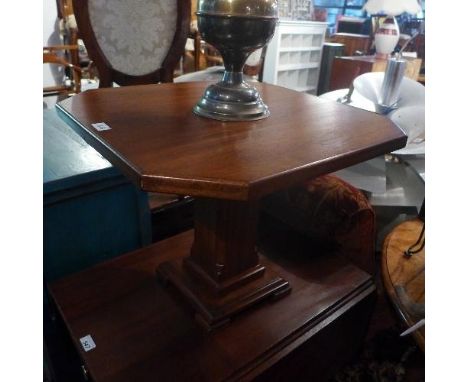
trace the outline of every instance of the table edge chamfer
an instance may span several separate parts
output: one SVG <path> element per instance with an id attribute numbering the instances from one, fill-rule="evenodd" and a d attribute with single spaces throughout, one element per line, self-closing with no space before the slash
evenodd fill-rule
<path id="1" fill-rule="evenodd" d="M 401 129 L 402 135 L 375 145 L 371 148 L 351 151 L 301 166 L 289 169 L 272 175 L 259 178 L 253 181 L 237 181 L 222 179 L 201 177 L 197 179 L 172 176 L 147 174 L 123 155 L 108 145 L 102 137 L 76 118 L 64 107 L 59 102 L 56 106 L 60 116 L 68 122 L 71 128 L 115 166 L 130 178 L 138 187 L 147 192 L 156 192 L 231 200 L 245 201 L 258 199 L 275 191 L 287 188 L 324 174 L 333 172 L 373 158 L 384 153 L 389 153 L 406 145 L 407 137 Z M 99 90 L 95 89 L 87 92 Z M 397 129 L 399 127 L 393 123 Z M 353 155 L 353 159 L 348 158 Z"/>

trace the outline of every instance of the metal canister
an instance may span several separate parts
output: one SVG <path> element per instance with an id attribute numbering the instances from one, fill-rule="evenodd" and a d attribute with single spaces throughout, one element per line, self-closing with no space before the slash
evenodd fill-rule
<path id="1" fill-rule="evenodd" d="M 381 91 L 381 97 L 379 101 L 379 104 L 387 108 L 395 108 L 399 99 L 400 93 L 401 85 L 405 72 L 407 62 L 403 59 L 395 58 L 388 59 L 385 73 Z"/>

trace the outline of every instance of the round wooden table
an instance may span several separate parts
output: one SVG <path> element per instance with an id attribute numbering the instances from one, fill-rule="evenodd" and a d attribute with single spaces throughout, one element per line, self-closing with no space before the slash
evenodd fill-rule
<path id="1" fill-rule="evenodd" d="M 402 222 L 390 232 L 387 236 L 384 243 L 382 253 L 382 275 L 385 288 L 392 302 L 404 324 L 410 327 L 424 318 L 425 308 L 425 248 L 411 256 L 405 255 L 405 251 L 415 243 L 420 235 L 424 223 L 418 219 Z M 424 325 L 412 333 L 420 348 L 424 351 L 425 343 L 425 332 Z"/>

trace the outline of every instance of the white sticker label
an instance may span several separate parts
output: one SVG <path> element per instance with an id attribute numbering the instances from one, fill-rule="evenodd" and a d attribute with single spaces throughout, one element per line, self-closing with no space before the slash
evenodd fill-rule
<path id="1" fill-rule="evenodd" d="M 92 125 L 96 130 L 101 131 L 110 130 L 111 128 L 111 127 L 107 125 L 107 124 L 103 122 L 98 122 L 100 123 L 93 123 Z"/>
<path id="2" fill-rule="evenodd" d="M 96 346 L 95 342 L 94 341 L 91 336 L 92 335 L 87 335 L 81 338 L 80 337 L 80 341 L 84 350 L 85 351 L 87 352 L 95 348 Z"/>

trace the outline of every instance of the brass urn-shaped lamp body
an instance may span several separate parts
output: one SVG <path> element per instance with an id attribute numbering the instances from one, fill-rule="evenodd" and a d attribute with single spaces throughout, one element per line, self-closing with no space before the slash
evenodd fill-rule
<path id="1" fill-rule="evenodd" d="M 243 67 L 249 55 L 269 42 L 273 35 L 278 18 L 276 0 L 198 0 L 197 14 L 198 26 L 202 39 L 218 49 L 223 58 L 225 70 L 222 80 L 216 84 L 208 86 L 203 96 L 193 109 L 196 114 L 210 118 L 225 121 L 254 120 L 265 118 L 270 114 L 269 109 L 264 103 L 255 87 L 245 82 L 243 78 Z"/>

